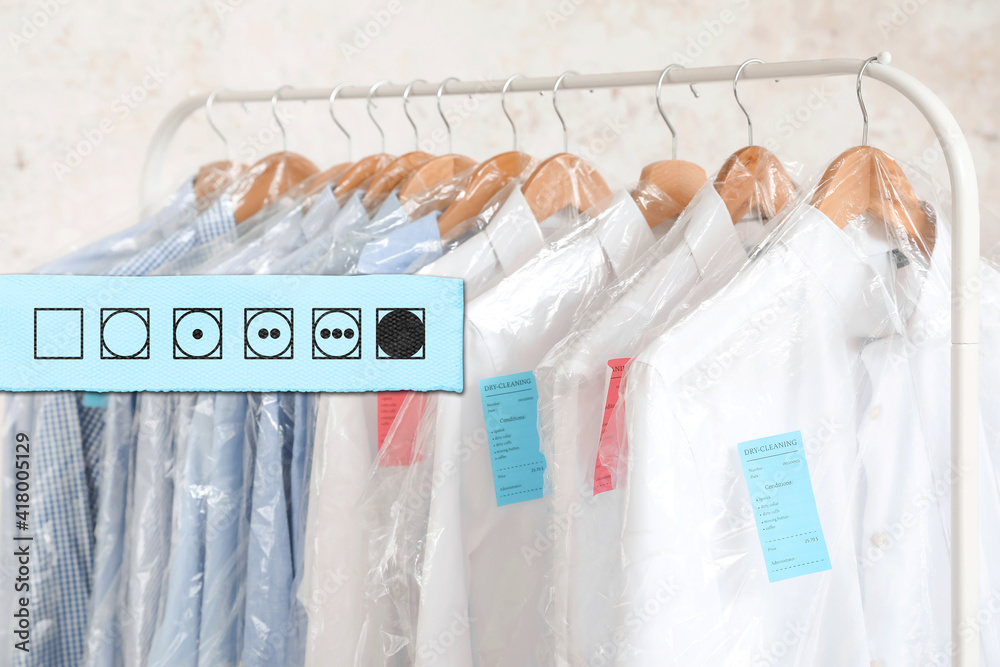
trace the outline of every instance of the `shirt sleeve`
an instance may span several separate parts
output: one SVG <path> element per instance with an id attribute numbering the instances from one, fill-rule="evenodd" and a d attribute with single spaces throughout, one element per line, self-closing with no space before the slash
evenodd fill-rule
<path id="1" fill-rule="evenodd" d="M 614 635 L 622 641 L 617 652 L 620 662 L 631 666 L 673 664 L 719 664 L 725 656 L 708 654 L 705 646 L 723 650 L 722 609 L 708 551 L 708 537 L 704 527 L 710 524 L 710 509 L 706 504 L 692 447 L 671 410 L 671 394 L 659 374 L 651 367 L 637 361 L 628 372 L 624 405 L 627 412 L 628 445 L 626 483 L 626 507 L 622 538 L 625 586 L 623 604 L 619 604 L 618 627 Z M 712 642 L 705 632 L 721 634 Z"/>

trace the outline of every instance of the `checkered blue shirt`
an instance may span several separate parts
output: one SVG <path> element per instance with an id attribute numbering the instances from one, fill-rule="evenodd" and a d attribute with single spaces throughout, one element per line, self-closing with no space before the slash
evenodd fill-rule
<path id="1" fill-rule="evenodd" d="M 12 649 L 10 641 L 0 650 L 13 652 L 11 663 L 19 667 L 79 665 L 83 658 L 88 609 L 94 568 L 94 523 L 97 503 L 103 426 L 89 408 L 82 408 L 78 393 L 34 393 L 30 400 L 35 406 L 31 430 L 33 483 L 32 526 L 35 553 L 30 581 L 33 619 L 31 649 L 28 653 Z M 111 271 L 111 275 L 142 275 L 165 261 L 233 229 L 235 221 L 229 199 L 222 199 L 187 226 L 121 263 Z"/>

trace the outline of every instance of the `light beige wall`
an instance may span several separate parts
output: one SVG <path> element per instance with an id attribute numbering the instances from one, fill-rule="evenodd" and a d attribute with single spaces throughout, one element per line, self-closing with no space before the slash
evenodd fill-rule
<path id="1" fill-rule="evenodd" d="M 1000 1 L 992 0 L 779 1 L 775 0 L 640 1 L 636 0 L 528 0 L 473 2 L 466 0 L 380 0 L 269 2 L 262 0 L 174 0 L 154 3 L 117 0 L 3 0 L 0 15 L 0 272 L 24 271 L 133 221 L 138 210 L 139 175 L 149 139 L 168 110 L 190 91 L 217 87 L 276 88 L 283 84 L 326 87 L 345 81 L 502 78 L 514 72 L 545 76 L 569 69 L 590 72 L 660 68 L 672 62 L 701 65 L 732 64 L 754 56 L 769 60 L 868 56 L 888 48 L 896 65 L 918 75 L 952 106 L 976 154 L 984 212 L 984 255 L 1000 256 L 998 137 Z M 772 141 L 779 155 L 812 173 L 860 138 L 861 122 L 851 79 L 751 83 L 741 88 L 760 142 Z M 652 89 L 561 93 L 573 150 L 589 152 L 609 180 L 623 184 L 635 179 L 643 163 L 669 156 L 669 136 L 655 111 Z M 681 134 L 680 154 L 714 172 L 728 153 L 745 142 L 746 126 L 726 84 L 701 85 L 699 100 L 678 86 L 666 89 L 664 99 Z M 919 164 L 945 184 L 944 164 L 931 133 L 916 112 L 892 92 L 872 82 L 867 86 L 872 142 L 906 162 Z M 511 139 L 496 98 L 446 100 L 446 107 L 461 119 L 454 133 L 455 150 L 481 159 L 507 148 Z M 320 103 L 290 106 L 289 146 L 324 166 L 346 159 L 346 144 Z M 549 96 L 511 96 L 523 149 L 541 157 L 560 148 L 561 137 Z M 224 152 L 199 112 L 184 125 L 172 149 L 164 189 Z M 267 105 L 220 108 L 218 116 L 237 154 L 248 158 L 280 148 L 279 139 L 254 149 L 248 138 L 271 136 Z M 390 152 L 409 150 L 414 140 L 397 102 L 384 101 L 375 112 L 385 125 Z M 355 156 L 379 147 L 361 102 L 343 102 L 342 118 L 355 132 Z M 411 104 L 425 137 L 440 126 L 433 101 L 419 98 Z M 96 144 L 77 164 L 70 151 L 86 149 Z"/>

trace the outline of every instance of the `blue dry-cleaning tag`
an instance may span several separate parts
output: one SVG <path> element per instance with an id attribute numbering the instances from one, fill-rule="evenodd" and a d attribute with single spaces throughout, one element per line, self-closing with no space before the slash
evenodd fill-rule
<path id="1" fill-rule="evenodd" d="M 818 513 L 800 431 L 739 443 L 739 455 L 750 495 L 759 538 L 770 582 L 776 582 L 803 575 L 832 569 Z"/>
<path id="2" fill-rule="evenodd" d="M 543 497 L 545 460 L 540 451 L 540 443 L 537 428 L 537 414 L 538 392 L 532 371 L 480 380 L 479 386 L 489 445 L 497 506 L 501 506 Z"/>
<path id="3" fill-rule="evenodd" d="M 416 276 L 220 276 L 136 277 L 24 276 L 0 276 L 0 391 L 82 390 L 92 392 L 184 391 L 266 392 L 285 391 L 462 391 L 463 284 L 458 280 Z"/>

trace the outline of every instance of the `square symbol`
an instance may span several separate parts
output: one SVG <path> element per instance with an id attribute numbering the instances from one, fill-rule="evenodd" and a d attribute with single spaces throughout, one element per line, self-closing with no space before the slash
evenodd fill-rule
<path id="1" fill-rule="evenodd" d="M 173 313 L 173 359 L 222 359 L 222 308 L 174 308 Z"/>
<path id="2" fill-rule="evenodd" d="M 150 351 L 150 312 L 148 308 L 102 308 L 100 312 L 101 330 L 101 359 L 149 359 Z"/>
<path id="3" fill-rule="evenodd" d="M 361 359 L 361 308 L 313 308 L 312 355 L 314 359 Z"/>
<path id="4" fill-rule="evenodd" d="M 376 359 L 425 359 L 425 308 L 376 308 Z"/>
<path id="5" fill-rule="evenodd" d="M 245 359 L 293 359 L 293 310 L 289 308 L 245 308 Z"/>
<path id="6" fill-rule="evenodd" d="M 34 313 L 34 359 L 83 359 L 83 308 L 35 308 Z"/>

